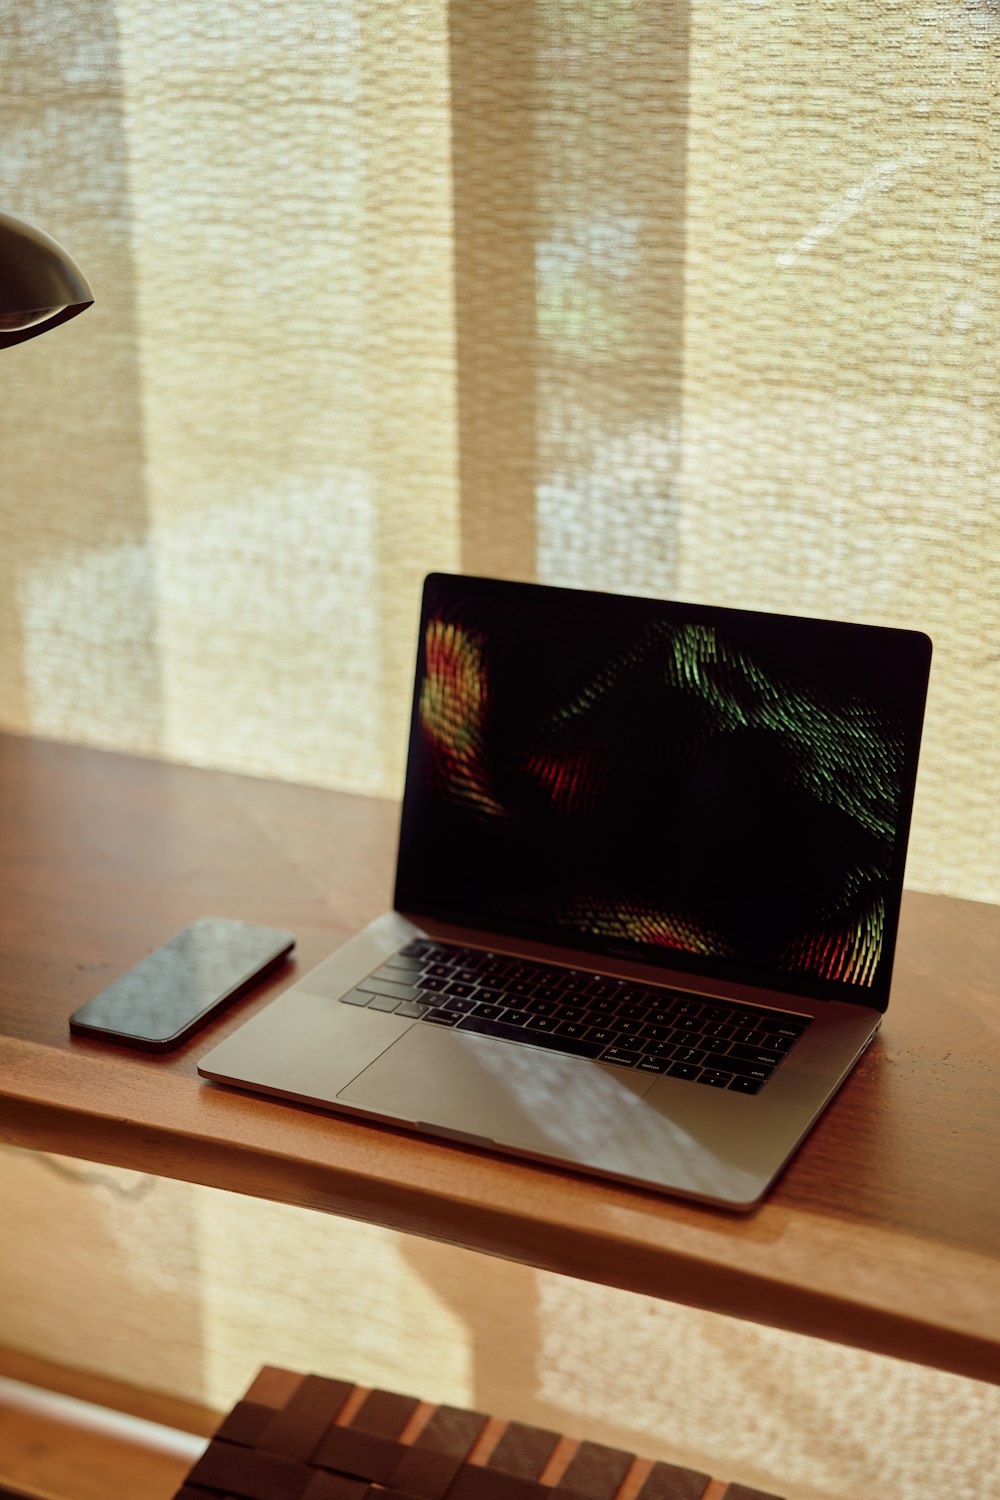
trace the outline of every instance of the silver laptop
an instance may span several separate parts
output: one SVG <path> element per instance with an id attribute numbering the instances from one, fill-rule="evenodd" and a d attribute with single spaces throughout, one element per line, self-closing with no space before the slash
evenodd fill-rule
<path id="1" fill-rule="evenodd" d="M 199 1071 L 207 1079 L 740 1210 L 756 1205 L 873 1038 L 887 1006 L 931 642 L 914 632 L 439 574 L 425 581 L 394 907 L 203 1058 Z"/>

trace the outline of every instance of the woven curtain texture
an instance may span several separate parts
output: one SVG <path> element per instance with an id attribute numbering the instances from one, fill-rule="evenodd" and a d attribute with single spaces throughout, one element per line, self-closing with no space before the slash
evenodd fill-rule
<path id="1" fill-rule="evenodd" d="M 999 161 L 996 0 L 451 0 L 0 0 L 0 203 L 61 237 L 91 277 L 98 301 L 82 318 L 0 356 L 0 728 L 390 796 L 400 792 L 420 581 L 428 569 L 454 569 L 917 627 L 933 635 L 936 651 L 908 875 L 912 885 L 995 901 L 1000 885 L 993 810 L 997 778 Z M 0 1247 L 0 1281 L 14 1288 L 0 1342 L 223 1406 L 234 1400 L 262 1359 L 317 1369 L 421 1391 L 655 1451 L 667 1387 L 687 1460 L 728 1460 L 769 1489 L 840 1500 L 886 1487 L 901 1500 L 980 1500 L 989 1463 L 990 1398 L 970 1383 L 645 1301 L 336 1221 L 294 1228 L 286 1210 L 161 1182 L 149 1191 L 46 1182 L 45 1159 L 5 1158 L 9 1226 L 57 1221 L 80 1248 L 70 1309 L 64 1263 L 39 1251 L 60 1237 L 21 1234 Z M 317 1325 L 335 1262 L 340 1284 L 379 1290 Z M 140 1321 L 115 1319 L 124 1288 L 140 1297 Z M 303 1247 L 290 1279 L 287 1245 Z"/>
<path id="2" fill-rule="evenodd" d="M 997 7 L 989 0 L 691 3 L 680 0 L 451 0 L 0 0 L 0 197 L 67 242 L 94 282 L 98 303 L 80 320 L 3 355 L 3 546 L 0 550 L 0 723 L 10 728 L 367 792 L 399 793 L 420 578 L 434 567 L 921 627 L 937 645 L 908 876 L 911 885 L 991 900 L 1000 894 L 993 807 L 997 777 L 998 228 Z"/>

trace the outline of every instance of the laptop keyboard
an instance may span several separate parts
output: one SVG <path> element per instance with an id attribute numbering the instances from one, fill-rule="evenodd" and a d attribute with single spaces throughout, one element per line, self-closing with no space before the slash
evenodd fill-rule
<path id="1" fill-rule="evenodd" d="M 404 947 L 341 999 L 345 1003 L 464 1031 L 747 1094 L 757 1094 L 811 1023 L 809 1018 L 545 964 L 523 961 L 490 952 L 417 939 Z"/>

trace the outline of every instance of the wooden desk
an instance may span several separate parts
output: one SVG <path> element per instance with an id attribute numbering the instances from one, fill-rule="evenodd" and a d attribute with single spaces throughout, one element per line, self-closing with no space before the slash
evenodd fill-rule
<path id="1" fill-rule="evenodd" d="M 68 1037 L 68 1013 L 179 928 L 200 915 L 229 915 L 291 928 L 299 935 L 297 966 L 310 967 L 389 902 L 397 809 L 379 801 L 0 736 L 0 1139 L 19 1146 L 78 1156 L 359 1218 L 557 1271 L 989 1379 L 1000 1380 L 1000 1145 L 998 1008 L 993 998 L 1000 959 L 1000 908 L 916 894 L 906 896 L 892 1004 L 882 1033 L 762 1208 L 745 1218 L 515 1162 L 206 1085 L 196 1075 L 197 1058 L 289 981 L 294 965 L 178 1052 L 158 1058 Z"/>

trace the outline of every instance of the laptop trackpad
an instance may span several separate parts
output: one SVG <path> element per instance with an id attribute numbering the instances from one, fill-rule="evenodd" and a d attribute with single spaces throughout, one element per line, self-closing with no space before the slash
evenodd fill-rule
<path id="1" fill-rule="evenodd" d="M 522 1045 L 416 1024 L 337 1096 L 346 1103 L 413 1124 L 420 1123 L 543 1154 L 586 1159 L 598 1151 L 656 1078 Z"/>

